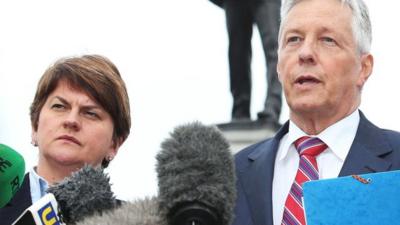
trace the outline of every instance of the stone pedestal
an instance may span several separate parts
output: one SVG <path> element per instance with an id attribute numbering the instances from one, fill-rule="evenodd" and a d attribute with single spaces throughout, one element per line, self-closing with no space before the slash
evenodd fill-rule
<path id="1" fill-rule="evenodd" d="M 270 127 L 266 124 L 262 124 L 256 121 L 243 121 L 239 122 L 228 123 L 220 124 L 215 125 L 220 129 L 224 136 L 229 142 L 231 146 L 232 153 L 234 154 L 246 147 L 266 139 L 271 137 L 275 135 L 276 131 Z"/>

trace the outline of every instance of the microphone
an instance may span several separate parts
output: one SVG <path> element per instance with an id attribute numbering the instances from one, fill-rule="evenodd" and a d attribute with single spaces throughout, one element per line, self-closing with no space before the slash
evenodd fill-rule
<path id="1" fill-rule="evenodd" d="M 100 215 L 98 214 L 87 218 L 76 224 L 79 225 L 164 225 L 163 221 L 161 221 L 158 211 L 158 205 L 157 198 L 153 197 L 147 197 L 147 198 L 136 200 L 132 202 L 125 202 L 119 207 L 111 211 L 108 211 Z"/>
<path id="2" fill-rule="evenodd" d="M 50 224 L 59 225 L 63 224 L 60 219 L 58 211 L 58 205 L 56 200 L 53 194 L 47 194 L 44 196 L 24 211 L 23 214 L 18 217 L 16 221 L 11 224 L 14 225 L 45 225 Z"/>
<path id="3" fill-rule="evenodd" d="M 159 197 L 146 198 L 132 202 L 126 202 L 120 207 L 102 214 L 89 217 L 76 225 L 196 225 L 228 225 L 232 222 L 234 201 L 236 196 L 235 185 L 235 176 L 232 156 L 229 150 L 229 145 L 220 132 L 214 127 L 207 127 L 197 122 L 175 128 L 170 138 L 162 142 L 162 150 L 157 156 L 157 169 L 159 181 Z"/>
<path id="4" fill-rule="evenodd" d="M 22 156 L 17 152 L 8 146 L 4 145 L 5 144 L 0 144 L 0 208 L 4 207 L 12 198 L 18 190 L 22 184 L 25 172 L 25 162 Z"/>
<path id="5" fill-rule="evenodd" d="M 157 161 L 156 169 L 158 174 L 159 198 L 159 208 L 161 217 L 166 219 L 169 225 L 227 225 L 231 224 L 233 216 L 233 211 L 236 194 L 235 184 L 236 180 L 234 169 L 233 157 L 229 149 L 229 144 L 217 128 L 210 126 L 205 126 L 198 122 L 194 122 L 186 125 L 176 127 L 172 133 L 170 138 L 165 140 L 161 145 L 161 150 L 156 157 Z"/>
<path id="6" fill-rule="evenodd" d="M 72 174 L 59 183 L 49 188 L 46 195 L 27 209 L 24 212 L 12 225 L 34 225 L 61 224 L 65 223 L 69 225 L 73 225 L 82 220 L 87 216 L 93 215 L 97 213 L 102 213 L 103 211 L 112 209 L 118 206 L 118 204 L 111 189 L 108 175 L 104 174 L 103 169 L 96 169 L 87 165 Z"/>

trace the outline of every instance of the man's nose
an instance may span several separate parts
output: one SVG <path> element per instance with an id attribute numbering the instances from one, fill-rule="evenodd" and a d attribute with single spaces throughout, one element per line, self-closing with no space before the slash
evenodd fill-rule
<path id="1" fill-rule="evenodd" d="M 315 64 L 316 60 L 316 47 L 314 42 L 312 41 L 304 41 L 303 44 L 299 50 L 299 60 L 300 64 Z"/>

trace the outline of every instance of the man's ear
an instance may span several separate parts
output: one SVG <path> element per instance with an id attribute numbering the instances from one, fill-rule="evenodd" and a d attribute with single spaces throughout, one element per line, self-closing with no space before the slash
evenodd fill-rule
<path id="1" fill-rule="evenodd" d="M 357 85 L 361 90 L 362 88 L 372 73 L 373 69 L 374 60 L 372 55 L 370 54 L 365 54 L 361 56 L 361 67 L 357 83 Z"/>
<path id="2" fill-rule="evenodd" d="M 279 62 L 279 58 L 278 61 L 276 68 L 278 77 L 278 79 L 282 84 L 281 75 L 280 76 L 281 72 L 280 74 L 281 70 L 281 67 Z"/>

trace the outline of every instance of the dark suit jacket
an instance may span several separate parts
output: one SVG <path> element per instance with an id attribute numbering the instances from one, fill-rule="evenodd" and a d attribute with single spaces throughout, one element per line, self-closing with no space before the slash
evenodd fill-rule
<path id="1" fill-rule="evenodd" d="M 223 0 L 210 0 L 211 2 L 220 7 L 223 7 Z"/>
<path id="2" fill-rule="evenodd" d="M 2 208 L 0 208 L 0 224 L 3 225 L 9 225 L 16 220 L 23 211 L 31 205 L 32 205 L 32 201 L 31 197 L 30 188 L 29 173 L 25 174 L 24 180 L 19 190 L 17 191 L 15 195 L 7 205 Z"/>
<path id="3" fill-rule="evenodd" d="M 235 158 L 237 181 L 237 198 L 235 208 L 235 217 L 233 225 L 273 225 L 272 194 L 272 183 L 273 179 L 275 158 L 281 138 L 288 132 L 289 123 L 287 122 L 278 132 L 275 137 L 251 146 L 236 154 Z M 393 131 L 380 129 L 367 120 L 364 115 L 360 112 L 360 121 L 355 138 L 341 170 L 339 176 L 345 176 L 355 174 L 362 174 L 376 172 L 380 172 L 400 169 L 400 133 Z"/>
<path id="4" fill-rule="evenodd" d="M 31 196 L 30 187 L 29 173 L 25 174 L 24 180 L 20 188 L 15 195 L 11 200 L 5 207 L 1 208 L 0 209 L 0 225 L 11 225 L 24 211 L 26 209 L 32 205 L 32 200 Z M 121 206 L 121 205 L 124 201 L 117 199 L 116 200 L 117 207 Z"/>
<path id="5" fill-rule="evenodd" d="M 226 0 L 209 0 L 213 3 L 218 6 L 222 8 L 224 7 L 224 1 Z M 265 1 L 269 2 L 267 1 L 278 2 L 282 0 L 273 0 L 275 1 L 269 0 L 253 0 L 251 1 L 255 3 Z M 241 2 L 245 2 L 250 0 L 232 0 L 234 1 Z"/>

